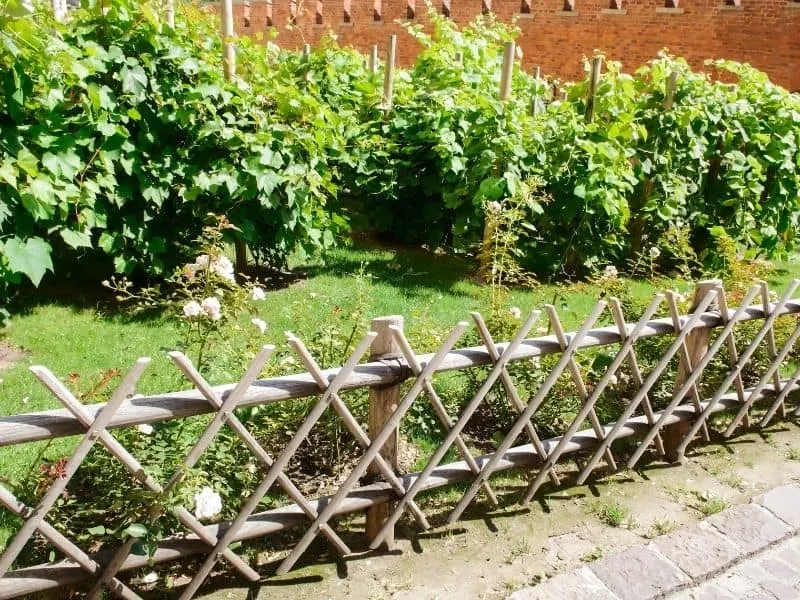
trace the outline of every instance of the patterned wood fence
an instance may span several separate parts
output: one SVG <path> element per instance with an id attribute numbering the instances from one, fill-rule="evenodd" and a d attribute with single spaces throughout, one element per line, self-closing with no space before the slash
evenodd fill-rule
<path id="1" fill-rule="evenodd" d="M 367 530 L 370 549 L 393 541 L 395 523 L 408 511 L 421 529 L 430 527 L 428 517 L 415 501 L 420 492 L 467 481 L 472 483 L 447 518 L 451 524 L 483 493 L 491 504 L 499 502 L 490 477 L 501 470 L 524 469 L 531 476 L 521 502 L 531 502 L 546 480 L 562 485 L 564 457 L 585 453 L 576 482 L 583 483 L 599 468 L 636 467 L 648 449 L 672 461 L 681 460 L 694 439 L 708 440 L 712 414 L 728 410 L 732 416 L 721 433 L 728 437 L 742 427 L 765 427 L 779 414 L 785 417 L 800 385 L 800 366 L 787 378 L 781 377 L 800 334 L 800 299 L 791 299 L 800 282 L 795 279 L 774 303 L 764 282 L 752 286 L 735 309 L 729 308 L 719 282 L 699 283 L 690 314 L 680 316 L 674 292 L 655 296 L 637 322 L 627 323 L 618 299 L 598 302 L 576 332 L 566 333 L 553 306 L 527 314 L 510 342 L 495 343 L 481 314 L 471 315 L 484 345 L 453 350 L 469 325 L 461 321 L 433 354 L 417 355 L 403 333 L 402 318 L 377 319 L 341 368 L 322 370 L 299 338 L 289 336 L 288 343 L 308 371 L 299 375 L 261 380 L 257 378 L 275 348 L 263 347 L 237 385 L 212 387 L 184 355 L 174 352 L 169 355 L 195 390 L 150 397 L 133 397 L 134 388 L 150 359 L 138 359 L 106 405 L 83 405 L 46 367 L 32 367 L 33 374 L 64 405 L 65 409 L 0 418 L 0 445 L 5 446 L 77 434 L 82 436 L 64 470 L 34 507 L 24 506 L 10 490 L 0 485 L 0 504 L 23 519 L 23 524 L 0 556 L 0 599 L 91 581 L 88 598 L 98 598 L 105 588 L 121 598 L 139 598 L 121 573 L 191 555 L 206 556 L 179 597 L 191 599 L 220 561 L 248 581 L 257 581 L 262 575 L 229 547 L 235 542 L 269 536 L 298 525 L 306 528 L 276 572 L 281 575 L 292 568 L 318 536 L 323 536 L 338 555 L 353 553 L 330 523 L 335 516 L 367 510 Z M 100 444 L 118 460 L 142 487 L 159 495 L 169 493 L 198 461 L 224 427 L 229 427 L 263 466 L 265 475 L 232 522 L 202 524 L 185 506 L 170 509 L 187 532 L 161 541 L 151 559 L 132 553 L 133 537 L 115 550 L 92 555 L 61 534 L 46 517 L 94 445 Z M 289 463 L 311 430 L 331 410 L 363 449 L 360 458 L 332 496 L 307 498 L 286 473 Z M 204 414 L 214 415 L 183 462 L 183 467 L 162 483 L 153 479 L 135 457 L 108 430 Z M 235 409 L 301 398 L 315 398 L 293 436 L 277 456 L 271 456 L 236 416 Z M 442 425 L 445 437 L 420 473 L 397 474 L 396 449 L 398 426 L 414 403 L 429 402 Z M 493 453 L 473 456 L 463 435 L 466 427 L 494 387 L 501 390 L 516 418 Z M 561 436 L 542 441 L 533 420 L 560 378 L 570 377 L 581 406 Z M 450 414 L 436 390 L 436 373 L 482 366 L 489 368 L 483 383 L 457 414 Z M 524 398 L 508 369 L 512 363 L 546 355 L 560 357 L 532 396 Z M 638 388 L 612 423 L 602 424 L 595 410 L 605 391 L 623 371 Z M 37 532 L 66 557 L 57 563 L 10 570 L 23 548 Z M 345 390 L 370 387 L 370 425 L 366 432 L 340 396 Z M 581 360 L 584 349 L 611 346 L 613 359 L 596 381 L 588 381 Z M 653 367 L 644 372 L 637 357 L 637 343 L 654 336 L 664 336 L 670 343 Z M 667 404 L 656 411 L 651 398 L 656 382 L 674 360 L 680 364 L 679 374 Z M 725 359 L 728 369 L 712 397 L 702 398 L 699 389 L 709 363 Z M 257 513 L 259 503 L 277 485 L 294 503 Z M 737 327 L 748 320 L 758 322 L 755 334 L 737 345 Z M 778 345 L 775 330 L 778 318 L 798 323 Z M 613 442 L 632 435 L 640 439 L 634 451 L 614 449 Z M 528 338 L 532 328 L 545 317 L 552 335 Z M 440 464 L 452 446 L 459 452 L 462 462 Z M 744 371 L 759 368 L 756 385 L 745 386 Z M 758 367 L 752 358 L 763 347 L 770 359 Z M 360 482 L 367 472 L 376 473 L 379 480 L 366 486 Z M 609 313 L 614 326 L 595 327 Z M 150 507 L 152 521 L 161 517 L 158 508 Z M 668 318 L 653 318 L 666 305 Z M 371 350 L 370 362 L 361 362 Z"/>

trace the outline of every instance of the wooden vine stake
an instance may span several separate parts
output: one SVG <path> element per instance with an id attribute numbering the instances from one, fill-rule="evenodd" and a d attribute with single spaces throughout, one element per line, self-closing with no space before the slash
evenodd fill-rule
<path id="1" fill-rule="evenodd" d="M 674 101 L 674 97 L 677 85 L 678 75 L 680 74 L 676 71 L 671 72 L 666 85 L 665 97 L 663 105 L 664 110 L 668 111 L 672 108 Z"/>
<path id="2" fill-rule="evenodd" d="M 236 52 L 234 42 L 233 0 L 221 0 L 222 31 L 223 43 L 223 65 L 225 78 L 229 81 L 234 81 L 236 73 Z M 245 271 L 247 266 L 247 248 L 244 242 L 237 238 L 234 242 L 236 269 L 237 274 Z"/>
<path id="3" fill-rule="evenodd" d="M 515 49 L 515 42 L 507 42 L 505 43 L 499 95 L 499 99 L 504 102 L 510 99 Z"/>
<path id="4" fill-rule="evenodd" d="M 175 0 L 165 0 L 165 16 L 166 22 L 169 27 L 174 29 L 175 25 Z"/>
<path id="5" fill-rule="evenodd" d="M 302 56 L 304 61 L 308 61 L 310 57 L 311 49 L 311 45 L 307 43 L 306 42 L 303 46 Z"/>
<path id="6" fill-rule="evenodd" d="M 386 66 L 384 79 L 383 102 L 385 112 L 388 114 L 391 110 L 393 102 L 393 78 L 395 65 L 396 49 L 396 34 L 389 35 L 386 60 Z"/>
<path id="7" fill-rule="evenodd" d="M 479 257 L 480 271 L 480 277 L 485 282 L 490 281 L 492 266 L 492 247 L 494 235 L 497 228 L 497 219 L 495 215 L 487 210 L 485 218 L 481 250 Z M 499 98 L 502 103 L 508 101 L 511 95 L 515 49 L 515 42 L 505 42 L 499 92 Z M 500 171 L 501 167 L 496 169 Z"/>
<path id="8" fill-rule="evenodd" d="M 368 64 L 370 73 L 376 74 L 378 70 L 378 44 L 372 44 L 370 51 L 369 62 Z"/>
<path id="9" fill-rule="evenodd" d="M 54 18 L 57 22 L 62 22 L 66 19 L 67 13 L 67 7 L 66 0 L 52 0 L 51 4 L 53 12 Z"/>
<path id="10" fill-rule="evenodd" d="M 585 118 L 586 122 L 590 122 L 593 120 L 595 108 L 596 92 L 600 77 L 602 64 L 602 57 L 596 55 L 592 60 L 592 61 L 588 92 L 587 97 Z"/>
<path id="11" fill-rule="evenodd" d="M 690 370 L 695 368 L 708 352 L 711 330 L 707 328 L 696 328 L 688 334 L 685 340 L 688 351 L 690 364 L 686 365 L 681 361 L 675 384 L 676 390 L 688 379 Z M 692 422 L 681 420 L 674 424 L 664 427 L 662 438 L 664 447 L 666 460 L 670 462 L 682 462 L 686 459 L 678 450 L 683 439 L 692 426 Z M 695 312 L 698 306 L 709 292 L 716 290 L 722 283 L 718 280 L 699 281 L 695 289 L 690 312 Z"/>
<path id="12" fill-rule="evenodd" d="M 531 101 L 530 113 L 533 118 L 537 113 L 539 101 L 538 98 L 539 94 L 538 93 L 539 88 L 538 87 L 539 79 L 540 81 L 541 70 L 540 66 L 535 66 L 533 73 L 537 86 Z"/>
<path id="13" fill-rule="evenodd" d="M 374 440 L 396 409 L 400 398 L 401 385 L 369 387 L 369 437 Z M 402 329 L 404 321 L 403 316 L 389 316 L 372 319 L 371 330 L 378 334 L 372 343 L 370 361 L 390 359 L 395 359 L 401 356 L 401 349 L 391 328 L 392 326 Z M 395 508 L 392 502 L 375 505 L 368 509 L 366 515 L 366 534 L 371 543 L 381 530 Z M 398 431 L 396 429 L 380 451 L 379 455 L 396 471 L 398 467 L 399 443 Z M 367 472 L 374 475 L 380 475 L 380 468 L 374 462 L 369 465 Z M 388 549 L 394 548 L 394 532 L 384 539 Z"/>

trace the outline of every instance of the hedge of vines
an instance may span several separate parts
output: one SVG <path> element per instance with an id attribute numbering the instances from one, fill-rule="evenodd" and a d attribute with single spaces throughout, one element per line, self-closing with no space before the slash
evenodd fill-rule
<path id="1" fill-rule="evenodd" d="M 174 31 L 160 19 L 157 4 L 115 1 L 105 13 L 89 0 L 64 25 L 52 21 L 46 8 L 11 0 L 0 15 L 0 282 L 7 287 L 27 278 L 37 284 L 54 265 L 91 253 L 104 255 L 108 270 L 162 275 L 184 261 L 209 213 L 227 215 L 234 227 L 229 231 L 267 261 L 279 265 L 297 248 L 311 251 L 333 245 L 350 225 L 397 240 L 471 250 L 480 239 L 487 207 L 524 195 L 528 214 L 523 226 L 528 233 L 520 247 L 523 264 L 539 274 L 583 273 L 607 264 L 621 265 L 666 239 L 685 239 L 699 261 L 714 261 L 716 237 L 729 236 L 750 256 L 783 257 L 794 247 L 800 214 L 800 100 L 748 65 L 721 60 L 709 64 L 715 76 L 691 70 L 684 60 L 663 54 L 630 75 L 608 60 L 597 91 L 594 120 L 584 120 L 588 80 L 563 85 L 563 98 L 550 81 L 534 78 L 515 64 L 512 100 L 500 102 L 498 92 L 503 44 L 520 33 L 487 15 L 460 29 L 431 10 L 429 27 L 409 26 L 409 32 L 423 48 L 412 68 L 397 70 L 392 110 L 382 107 L 382 71 L 369 73 L 362 55 L 328 40 L 306 57 L 251 40 L 237 40 L 240 79 L 235 83 L 224 81 L 216 16 L 184 4 Z M 663 107 L 668 80 L 676 70 L 679 74 L 672 108 Z M 669 267 L 669 248 L 659 259 Z"/>

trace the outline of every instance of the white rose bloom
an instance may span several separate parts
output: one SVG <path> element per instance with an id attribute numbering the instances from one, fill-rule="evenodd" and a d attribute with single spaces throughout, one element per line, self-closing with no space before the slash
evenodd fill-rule
<path id="1" fill-rule="evenodd" d="M 231 261 L 226 256 L 218 256 L 212 263 L 211 268 L 218 276 L 231 281 L 235 281 L 234 267 Z"/>
<path id="2" fill-rule="evenodd" d="M 194 511 L 195 517 L 199 520 L 211 519 L 219 514 L 222 509 L 222 501 L 220 495 L 211 488 L 207 486 L 202 488 L 200 492 L 195 495 L 195 507 Z"/>
<path id="3" fill-rule="evenodd" d="M 201 306 L 203 311 L 212 321 L 216 321 L 220 319 L 222 315 L 221 312 L 221 306 L 218 298 L 213 296 L 207 298 L 203 300 Z"/>
<path id="4" fill-rule="evenodd" d="M 510 314 L 516 319 L 520 319 L 521 317 L 521 309 L 518 307 L 514 306 L 509 309 Z"/>
<path id="5" fill-rule="evenodd" d="M 199 268 L 204 268 L 208 266 L 210 262 L 210 257 L 206 254 L 202 254 L 204 255 L 200 255 L 196 258 L 195 263 Z"/>
<path id="6" fill-rule="evenodd" d="M 150 584 L 158 582 L 158 575 L 154 570 L 140 579 L 140 583 L 145 584 Z"/>
<path id="7" fill-rule="evenodd" d="M 247 469 L 248 473 L 253 474 L 257 473 L 257 468 L 255 464 L 253 463 L 248 463 L 247 465 Z"/>
<path id="8" fill-rule="evenodd" d="M 188 318 L 193 318 L 199 316 L 203 310 L 200 304 L 193 300 L 184 305 L 183 310 L 184 315 Z"/>
<path id="9" fill-rule="evenodd" d="M 609 379 L 609 384 L 612 386 L 616 386 L 618 382 L 618 379 L 616 375 L 611 375 L 611 377 Z"/>
<path id="10" fill-rule="evenodd" d="M 492 214 L 497 214 L 501 212 L 502 207 L 500 203 L 496 201 L 492 201 L 487 204 L 487 210 Z"/>
<path id="11" fill-rule="evenodd" d="M 151 425 L 147 424 L 140 424 L 136 427 L 138 431 L 138 432 L 144 435 L 151 435 L 153 432 L 153 428 Z"/>
<path id="12" fill-rule="evenodd" d="M 649 251 L 650 257 L 653 259 L 657 259 L 660 255 L 661 253 L 659 248 L 655 246 L 652 246 Z"/>
<path id="13" fill-rule="evenodd" d="M 607 278 L 614 278 L 618 276 L 618 272 L 615 266 L 611 265 L 609 265 L 604 269 L 603 276 Z"/>
<path id="14" fill-rule="evenodd" d="M 264 289 L 258 286 L 252 287 L 251 296 L 252 300 L 257 301 L 265 299 L 266 295 Z"/>
<path id="15" fill-rule="evenodd" d="M 252 320 L 251 318 L 251 323 L 257 327 L 260 331 L 263 334 L 267 328 L 267 324 L 262 319 L 258 318 L 253 318 Z"/>

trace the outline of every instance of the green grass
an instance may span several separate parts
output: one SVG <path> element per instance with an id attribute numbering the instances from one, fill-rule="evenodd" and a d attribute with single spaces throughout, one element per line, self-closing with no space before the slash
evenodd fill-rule
<path id="1" fill-rule="evenodd" d="M 592 511 L 601 522 L 612 527 L 621 527 L 630 523 L 632 515 L 628 507 L 617 501 L 599 501 L 592 506 Z"/>

